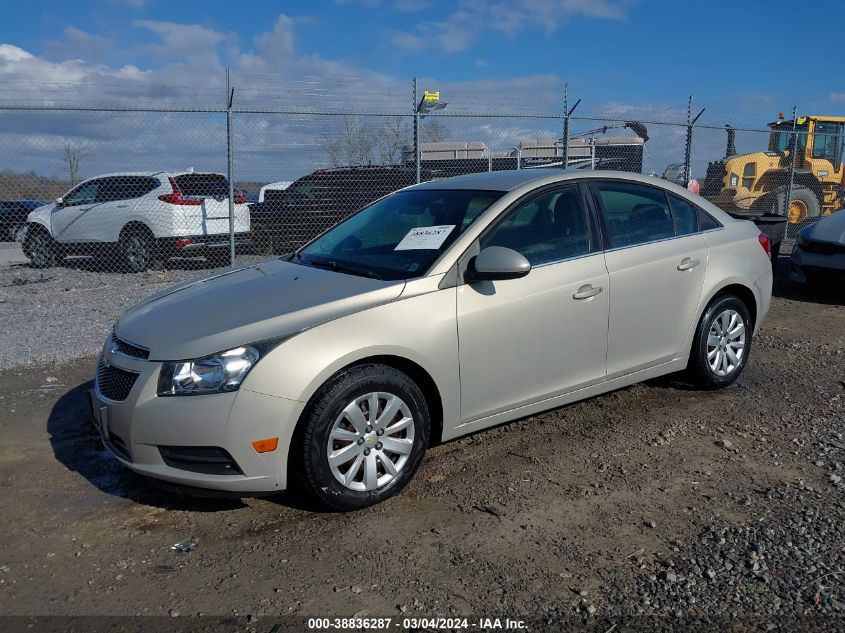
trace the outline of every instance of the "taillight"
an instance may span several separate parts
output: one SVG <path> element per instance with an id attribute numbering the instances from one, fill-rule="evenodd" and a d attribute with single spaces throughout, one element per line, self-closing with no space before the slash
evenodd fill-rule
<path id="1" fill-rule="evenodd" d="M 768 256 L 771 256 L 771 242 L 768 236 L 761 232 L 758 236 L 758 239 L 760 244 Z"/>
<path id="2" fill-rule="evenodd" d="M 201 205 L 203 201 L 202 199 L 184 199 L 179 188 L 173 177 L 168 178 L 172 189 L 172 193 L 160 195 L 159 199 L 164 202 L 176 205 L 192 205 L 194 206 Z"/>
<path id="3" fill-rule="evenodd" d="M 235 195 L 234 199 L 234 203 L 237 204 L 242 204 L 246 203 L 246 194 L 243 192 L 239 192 Z"/>

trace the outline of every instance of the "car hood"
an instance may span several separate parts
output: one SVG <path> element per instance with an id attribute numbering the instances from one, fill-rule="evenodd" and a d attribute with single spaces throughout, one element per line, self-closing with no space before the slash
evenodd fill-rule
<path id="1" fill-rule="evenodd" d="M 151 360 L 175 360 L 197 358 L 250 343 L 287 335 L 332 319 L 396 299 L 404 288 L 404 281 L 382 281 L 289 263 L 281 260 L 271 260 L 256 265 L 214 274 L 182 284 L 155 294 L 129 309 L 119 319 L 115 328 L 118 338 L 149 349 Z"/>
<path id="2" fill-rule="evenodd" d="M 823 218 L 814 224 L 800 231 L 807 240 L 840 244 L 845 245 L 845 209 L 836 212 L 829 216 Z"/>

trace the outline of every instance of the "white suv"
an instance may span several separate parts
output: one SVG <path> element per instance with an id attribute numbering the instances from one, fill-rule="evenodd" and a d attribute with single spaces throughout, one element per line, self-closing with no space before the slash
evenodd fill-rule
<path id="1" fill-rule="evenodd" d="M 183 172 L 109 174 L 84 181 L 53 203 L 40 207 L 29 214 L 22 248 L 34 266 L 40 268 L 52 266 L 67 255 L 94 255 L 117 256 L 122 267 L 133 272 L 143 272 L 156 261 L 177 257 L 205 256 L 210 260 L 225 260 L 229 253 L 229 228 L 228 181 L 223 174 Z M 237 245 L 247 245 L 250 240 L 250 220 L 244 194 L 237 191 L 234 210 L 234 230 Z"/>

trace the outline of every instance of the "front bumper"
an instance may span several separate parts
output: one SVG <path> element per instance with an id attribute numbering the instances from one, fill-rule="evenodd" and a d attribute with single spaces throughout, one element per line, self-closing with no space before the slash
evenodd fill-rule
<path id="1" fill-rule="evenodd" d="M 160 397 L 156 394 L 161 363 L 127 356 L 109 349 L 100 358 L 99 364 L 107 357 L 110 366 L 138 375 L 124 399 L 120 401 L 104 396 L 99 378 L 90 393 L 93 420 L 105 446 L 116 459 L 135 472 L 181 486 L 242 493 L 246 495 L 279 492 L 285 489 L 287 476 L 287 456 L 293 429 L 302 407 L 302 403 L 242 389 L 235 392 L 195 396 Z M 223 449 L 237 465 L 227 474 L 210 474 L 173 466 L 173 447 L 193 449 Z M 279 436 L 279 446 L 274 452 L 258 453 L 252 447 L 252 441 Z"/>
<path id="2" fill-rule="evenodd" d="M 816 253 L 808 252 L 796 244 L 793 249 L 791 256 L 789 279 L 798 283 L 809 283 L 822 285 L 845 286 L 845 253 Z"/>

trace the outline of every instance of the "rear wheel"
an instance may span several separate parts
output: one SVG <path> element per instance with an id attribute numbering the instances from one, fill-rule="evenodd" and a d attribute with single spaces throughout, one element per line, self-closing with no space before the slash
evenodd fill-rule
<path id="1" fill-rule="evenodd" d="M 46 268 L 56 266 L 56 244 L 52 237 L 42 228 L 34 228 L 31 226 L 27 233 L 23 246 L 24 253 L 28 256 L 34 268 Z"/>
<path id="2" fill-rule="evenodd" d="M 397 493 L 409 482 L 419 465 L 427 447 L 429 432 L 429 414 L 425 399 L 419 387 L 405 374 L 391 367 L 377 364 L 365 364 L 343 370 L 322 387 L 305 414 L 292 451 L 292 458 L 306 489 L 322 504 L 337 510 L 355 510 L 377 503 Z"/>
<path id="3" fill-rule="evenodd" d="M 691 349 L 688 370 L 691 378 L 696 385 L 705 389 L 716 389 L 726 387 L 735 381 L 743 371 L 750 351 L 752 332 L 753 327 L 748 309 L 744 302 L 734 295 L 724 294 L 716 297 L 705 311 L 698 325 Z"/>
<path id="4" fill-rule="evenodd" d="M 119 249 L 125 266 L 129 272 L 137 273 L 144 272 L 150 268 L 154 262 L 153 251 L 153 238 L 149 231 L 142 229 L 131 229 L 123 232 L 119 240 Z"/>

